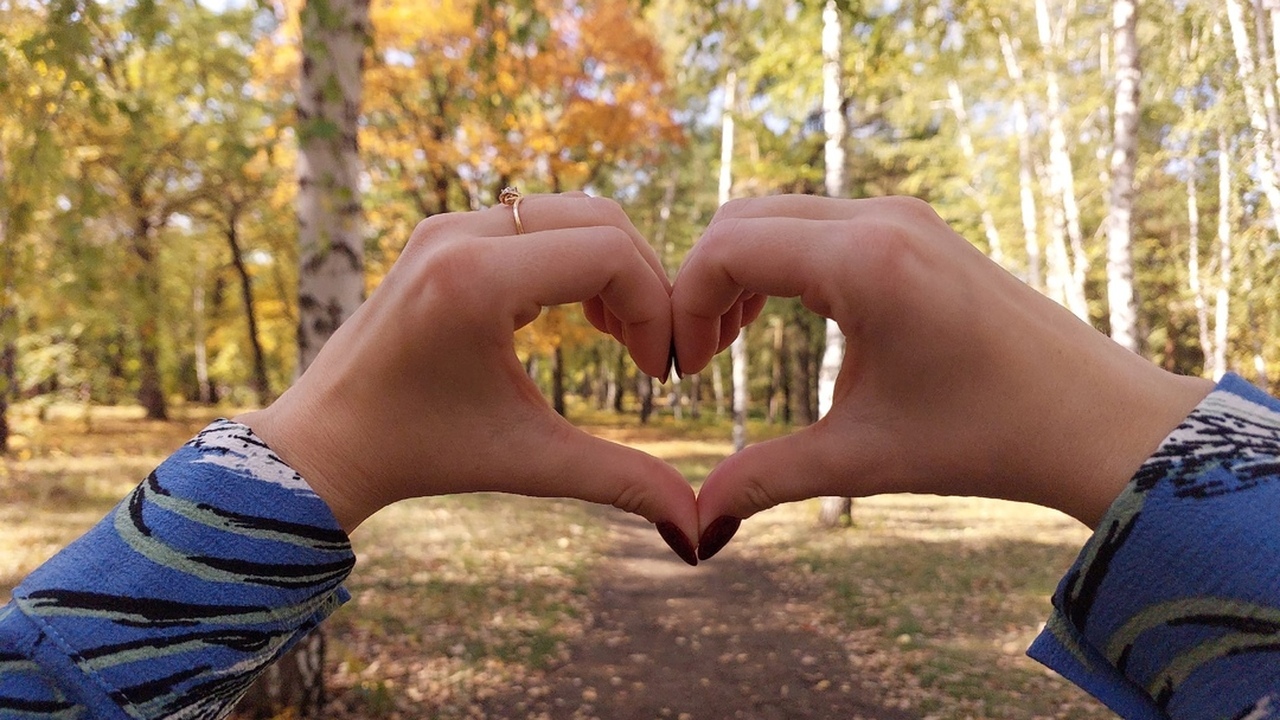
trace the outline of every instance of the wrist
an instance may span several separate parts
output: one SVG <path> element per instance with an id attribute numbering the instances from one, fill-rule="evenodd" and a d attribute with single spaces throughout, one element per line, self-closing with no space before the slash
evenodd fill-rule
<path id="1" fill-rule="evenodd" d="M 1062 509 L 1093 528 L 1147 460 L 1168 436 L 1214 388 L 1214 382 L 1201 378 L 1182 376 L 1167 372 L 1142 361 L 1145 366 L 1122 391 L 1111 387 L 1110 392 L 1116 399 L 1104 406 L 1104 413 L 1090 420 L 1097 450 L 1082 460 L 1096 460 L 1083 468 L 1079 494 Z"/>
<path id="2" fill-rule="evenodd" d="M 316 419 L 302 420 L 298 419 L 322 417 L 313 413 L 287 412 L 289 401 L 287 393 L 270 407 L 237 415 L 233 420 L 249 427 L 284 462 L 296 471 L 328 506 L 342 529 L 349 534 L 381 506 L 369 501 L 369 494 L 358 491 L 358 476 L 341 452 L 341 438 Z"/>

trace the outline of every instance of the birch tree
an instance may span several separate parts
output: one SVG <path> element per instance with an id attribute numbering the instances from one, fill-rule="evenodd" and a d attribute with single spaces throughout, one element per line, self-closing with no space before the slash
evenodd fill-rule
<path id="1" fill-rule="evenodd" d="M 732 430 L 732 441 L 735 452 L 743 449 L 747 443 L 746 420 L 748 397 L 748 377 L 747 328 L 743 327 L 731 345 L 731 371 L 733 387 L 732 404 L 733 423 Z M 735 125 L 734 116 L 737 92 L 738 78 L 736 70 L 731 68 L 726 71 L 723 89 L 720 167 L 718 201 L 721 207 L 730 200 L 732 191 L 732 166 Z"/>
<path id="2" fill-rule="evenodd" d="M 1113 115 L 1114 127 L 1111 173 L 1110 211 L 1107 220 L 1108 242 L 1107 272 L 1111 338 L 1132 352 L 1141 352 L 1141 342 L 1137 332 L 1137 306 L 1133 282 L 1132 217 L 1134 197 L 1134 176 L 1137 163 L 1139 108 L 1139 84 L 1141 80 L 1137 34 L 1137 0 L 1114 0 L 1113 5 L 1113 41 L 1116 90 Z"/>
<path id="3" fill-rule="evenodd" d="M 1219 206 L 1217 227 L 1218 257 L 1218 284 L 1215 302 L 1214 334 L 1211 377 L 1217 382 L 1227 373 L 1226 345 L 1228 340 L 1230 307 L 1230 290 L 1232 279 L 1232 220 L 1233 190 L 1230 145 L 1225 131 L 1219 129 L 1218 140 Z"/>
<path id="4" fill-rule="evenodd" d="M 1084 286 L 1087 266 L 1087 257 L 1084 251 L 1079 209 L 1076 198 L 1074 175 L 1066 134 L 1064 112 L 1057 62 L 1065 44 L 1065 13 L 1054 23 L 1046 0 L 1035 0 L 1038 35 L 1045 58 L 1044 78 L 1046 89 L 1046 112 L 1048 117 L 1050 150 L 1048 174 L 1049 184 L 1056 207 L 1054 211 L 1058 231 L 1065 233 L 1070 249 L 1063 252 L 1066 272 L 1064 290 L 1067 307 L 1082 320 L 1088 321 L 1088 309 Z"/>
<path id="5" fill-rule="evenodd" d="M 846 121 L 844 115 L 842 85 L 841 20 L 836 0 L 827 0 L 823 12 L 822 41 L 823 65 L 823 86 L 822 107 L 825 142 L 824 150 L 825 190 L 827 196 L 837 198 L 845 196 L 844 179 Z M 844 358 L 845 338 L 837 322 L 829 317 L 825 323 L 825 345 L 819 370 L 818 389 L 819 418 L 825 416 L 833 404 L 835 386 Z M 821 499 L 820 522 L 830 527 L 851 523 L 852 498 L 834 496 Z"/>
<path id="6" fill-rule="evenodd" d="M 1257 69 L 1244 16 L 1244 8 L 1239 0 L 1225 0 L 1228 22 L 1239 75 L 1253 136 L 1252 141 L 1256 174 L 1262 191 L 1268 201 L 1275 226 L 1280 228 L 1280 188 L 1277 184 L 1273 138 L 1275 131 L 1270 125 L 1262 93 L 1257 83 Z"/>
<path id="7" fill-rule="evenodd" d="M 362 218 L 359 181 L 361 168 L 357 136 L 363 85 L 364 52 L 369 43 L 369 0 L 308 0 L 301 10 L 301 63 L 297 110 L 297 134 L 299 143 L 297 216 L 299 225 L 298 375 L 305 371 L 330 336 L 361 304 L 364 292 Z M 318 628 L 296 645 L 284 659 L 271 665 L 250 691 L 243 704 L 268 717 L 286 712 L 306 718 L 319 711 L 324 701 L 325 636 Z"/>
<path id="8" fill-rule="evenodd" d="M 1027 259 L 1026 282 L 1041 292 L 1045 290 L 1038 222 L 1038 212 L 1034 188 L 1035 174 L 1031 132 L 1029 116 L 1022 89 L 1025 82 L 1015 43 L 1004 29 L 998 18 L 994 20 L 995 26 L 1007 74 L 1013 86 L 1013 98 L 1011 102 L 1011 110 L 1018 147 L 1019 170 L 1018 174 L 1020 207 L 1024 242 Z"/>
<path id="9" fill-rule="evenodd" d="M 298 373 L 305 370 L 337 327 L 361 304 L 364 292 L 362 218 L 359 182 L 361 166 L 357 138 L 361 102 L 364 53 L 369 41 L 369 0 L 308 0 L 301 11 L 302 55 L 297 111 L 299 148 L 298 167 L 298 218 L 300 234 L 299 279 Z"/>

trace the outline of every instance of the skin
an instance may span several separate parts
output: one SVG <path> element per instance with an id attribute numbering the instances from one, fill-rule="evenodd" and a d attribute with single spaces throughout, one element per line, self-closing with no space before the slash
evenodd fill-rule
<path id="1" fill-rule="evenodd" d="M 1093 527 L 1145 458 L 1213 387 L 1208 381 L 1169 374 L 1119 346 L 1001 269 L 948 227 L 927 204 L 910 198 L 842 199 L 781 196 L 730 202 L 720 210 L 671 285 L 652 251 L 615 202 L 574 194 L 528 197 L 519 205 L 526 232 L 517 236 L 510 207 L 432 217 L 417 226 L 400 259 L 371 298 L 337 332 L 300 380 L 271 407 L 239 417 L 309 481 L 348 533 L 379 508 L 408 497 L 477 491 L 572 497 L 616 506 L 656 522 L 665 539 L 689 562 L 698 537 L 703 560 L 724 546 L 742 519 L 779 503 L 819 496 L 909 492 L 984 496 L 1031 502 L 1063 510 Z M 513 333 L 550 305 L 580 302 L 593 325 L 624 343 L 641 371 L 665 378 L 674 350 L 678 368 L 697 373 L 759 314 L 768 296 L 799 297 L 808 309 L 837 321 L 848 340 L 832 409 L 823 420 L 790 436 L 754 445 L 730 457 L 709 475 L 697 499 L 681 474 L 657 458 L 586 435 L 552 412 L 515 357 Z"/>
<path id="2" fill-rule="evenodd" d="M 404 498 L 474 491 L 499 491 L 534 496 L 564 496 L 613 505 L 656 522 L 671 522 L 688 538 L 698 537 L 695 497 L 688 483 L 675 469 L 652 456 L 587 435 L 553 412 L 518 362 L 513 343 L 514 331 L 534 320 L 545 306 L 584 301 L 593 321 L 612 330 L 643 371 L 662 377 L 667 372 L 671 342 L 670 285 L 656 257 L 615 202 L 577 194 L 525 197 L 519 208 L 526 233 L 517 236 L 511 209 L 500 205 L 480 212 L 440 215 L 419 223 L 398 261 L 375 292 L 334 335 L 297 383 L 268 408 L 238 416 L 309 482 L 348 533 L 379 508 Z"/>
<path id="3" fill-rule="evenodd" d="M 1061 510 L 1093 527 L 1154 448 L 1214 387 L 1209 381 L 1170 374 L 1124 349 L 997 266 L 947 226 L 925 202 L 909 198 L 837 199 L 782 195 L 731 202 L 720 210 L 681 268 L 672 293 L 675 342 L 681 368 L 697 373 L 759 309 L 761 296 L 799 297 L 812 312 L 836 320 L 846 337 L 846 355 L 836 385 L 832 410 L 822 420 L 789 436 L 747 447 L 712 470 L 698 496 L 702 532 L 722 517 L 743 518 L 783 502 L 828 495 L 863 496 L 893 491 L 982 496 L 1032 502 Z"/>

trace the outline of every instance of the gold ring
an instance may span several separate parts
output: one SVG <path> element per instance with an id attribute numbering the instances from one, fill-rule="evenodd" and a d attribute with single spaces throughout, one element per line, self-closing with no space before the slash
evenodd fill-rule
<path id="1" fill-rule="evenodd" d="M 516 228 L 517 234 L 523 234 L 524 230 L 518 209 L 522 196 L 518 189 L 513 186 L 506 186 L 500 192 L 498 198 L 499 202 L 512 208 L 513 216 Z"/>

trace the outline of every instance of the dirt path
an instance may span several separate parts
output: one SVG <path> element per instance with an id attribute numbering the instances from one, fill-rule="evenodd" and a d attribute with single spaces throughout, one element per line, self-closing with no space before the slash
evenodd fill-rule
<path id="1" fill-rule="evenodd" d="M 571 661 L 550 671 L 538 687 L 518 687 L 484 703 L 485 713 L 491 718 L 714 719 L 832 718 L 874 720 L 908 720 L 917 716 L 884 707 L 864 689 L 844 649 L 811 626 L 816 598 L 791 596 L 771 578 L 767 564 L 742 558 L 731 548 L 698 568 L 687 567 L 663 546 L 650 525 L 629 515 L 608 513 L 616 543 L 611 558 L 602 563 L 586 635 L 572 647 Z"/>

